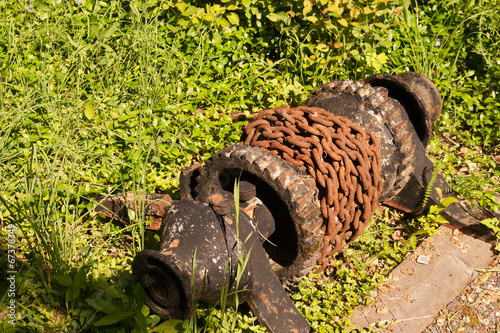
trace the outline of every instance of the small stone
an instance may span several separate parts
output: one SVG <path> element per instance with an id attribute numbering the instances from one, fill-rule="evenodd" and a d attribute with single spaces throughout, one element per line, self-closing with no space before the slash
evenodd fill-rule
<path id="1" fill-rule="evenodd" d="M 478 165 L 479 164 L 475 163 L 469 162 L 470 163 L 466 163 L 470 171 L 471 172 L 472 172 L 477 169 Z"/>
<path id="2" fill-rule="evenodd" d="M 389 310 L 389 308 L 384 306 L 385 307 L 381 307 L 377 308 L 376 312 L 382 314 L 387 313 Z"/>
<path id="3" fill-rule="evenodd" d="M 425 265 L 429 264 L 429 263 L 431 259 L 429 256 L 421 255 L 420 254 L 417 258 L 417 263 L 419 263 Z"/>
<path id="4" fill-rule="evenodd" d="M 401 269 L 401 272 L 406 275 L 410 275 L 410 276 L 414 274 L 415 273 L 413 268 L 412 270 L 411 268 L 411 271 L 406 269 Z"/>
<path id="5" fill-rule="evenodd" d="M 463 166 L 459 168 L 459 171 L 462 173 L 468 173 L 468 169 L 469 171 L 468 167 L 464 166 Z"/>
<path id="6" fill-rule="evenodd" d="M 439 333 L 439 328 L 437 324 L 434 324 L 430 329 L 430 333 Z"/>
<path id="7" fill-rule="evenodd" d="M 416 301 L 411 295 L 406 295 L 408 296 L 404 297 L 405 300 L 410 302 L 413 303 Z"/>

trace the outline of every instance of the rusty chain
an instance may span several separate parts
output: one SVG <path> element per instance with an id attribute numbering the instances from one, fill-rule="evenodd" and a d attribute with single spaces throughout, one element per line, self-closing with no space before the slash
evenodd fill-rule
<path id="1" fill-rule="evenodd" d="M 380 175 L 380 166 L 381 162 L 378 143 L 373 133 L 354 124 L 348 119 L 336 116 L 320 108 L 301 106 L 291 109 L 286 104 L 272 109 L 265 110 L 254 116 L 254 120 L 246 126 L 243 138 L 245 144 L 260 147 L 282 158 L 293 165 L 300 167 L 315 179 L 318 188 L 323 223 L 320 227 L 325 233 L 319 263 L 322 271 L 327 265 L 331 255 L 341 250 L 347 243 L 352 241 L 361 234 L 374 212 L 383 185 Z"/>

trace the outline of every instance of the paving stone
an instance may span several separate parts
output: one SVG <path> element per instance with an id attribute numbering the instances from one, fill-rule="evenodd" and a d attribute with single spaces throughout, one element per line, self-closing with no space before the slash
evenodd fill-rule
<path id="1" fill-rule="evenodd" d="M 485 242 L 463 234 L 453 235 L 452 231 L 445 227 L 439 227 L 440 233 L 433 236 L 422 243 L 413 254 L 408 256 L 392 273 L 392 280 L 388 282 L 389 288 L 384 288 L 385 293 L 379 291 L 374 306 L 354 310 L 354 314 L 350 319 L 358 328 L 372 326 L 378 323 L 388 321 L 393 323 L 384 330 L 390 332 L 420 333 L 431 323 L 438 314 L 441 308 L 451 301 L 469 284 L 473 281 L 476 275 L 475 269 L 484 269 L 494 258 L 491 244 Z M 428 265 L 417 264 L 417 259 L 420 254 L 430 257 Z"/>

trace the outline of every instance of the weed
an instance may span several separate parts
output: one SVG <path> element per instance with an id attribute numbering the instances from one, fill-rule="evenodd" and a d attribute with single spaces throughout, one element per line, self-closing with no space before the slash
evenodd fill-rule
<path id="1" fill-rule="evenodd" d="M 489 218 L 491 219 L 486 219 L 481 222 L 481 223 L 485 225 L 493 231 L 496 236 L 497 240 L 497 243 L 495 249 L 496 251 L 500 251 L 500 242 L 499 244 L 500 238 L 500 221 L 496 218 Z"/>

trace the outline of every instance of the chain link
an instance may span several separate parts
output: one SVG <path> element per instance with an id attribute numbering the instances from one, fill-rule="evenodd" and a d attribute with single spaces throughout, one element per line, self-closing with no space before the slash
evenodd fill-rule
<path id="1" fill-rule="evenodd" d="M 243 138 L 245 144 L 260 147 L 307 171 L 315 180 L 318 188 L 322 216 L 324 221 L 322 228 L 325 233 L 321 257 L 318 261 L 322 270 L 328 266 L 331 255 L 340 251 L 343 247 L 361 234 L 376 209 L 383 184 L 380 175 L 381 160 L 378 143 L 373 133 L 354 124 L 346 118 L 334 115 L 321 108 L 301 106 L 290 109 L 286 104 L 272 109 L 265 110 L 254 116 L 254 120 L 246 126 Z"/>

